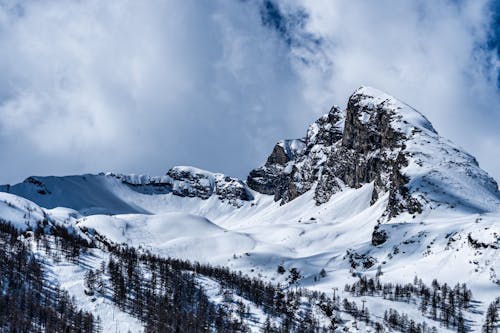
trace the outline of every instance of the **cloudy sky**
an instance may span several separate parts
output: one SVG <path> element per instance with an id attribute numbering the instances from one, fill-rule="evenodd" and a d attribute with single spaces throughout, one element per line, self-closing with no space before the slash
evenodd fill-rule
<path id="1" fill-rule="evenodd" d="M 348 96 L 360 85 L 369 85 L 385 91 L 409 103 L 426 115 L 442 135 L 451 139 L 477 157 L 482 167 L 500 180 L 500 30 L 500 1 L 474 0 L 393 1 L 311 0 L 113 0 L 0 0 L 0 183 L 17 182 L 30 175 L 58 175 L 105 171 L 132 173 L 162 174 L 172 165 L 190 165 L 243 177 L 252 168 L 262 163 L 277 139 L 303 136 L 308 124 L 335 104 L 345 106 Z"/>

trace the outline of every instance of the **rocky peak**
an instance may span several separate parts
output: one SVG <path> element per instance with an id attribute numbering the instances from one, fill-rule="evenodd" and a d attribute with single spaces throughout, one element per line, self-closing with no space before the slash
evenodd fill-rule
<path id="1" fill-rule="evenodd" d="M 387 94 L 370 87 L 361 87 L 351 95 L 344 112 L 335 106 L 328 113 L 309 126 L 306 137 L 300 140 L 305 146 L 292 155 L 287 154 L 281 143 L 277 144 L 265 165 L 250 172 L 247 182 L 249 187 L 262 193 L 275 195 L 275 200 L 285 203 L 310 190 L 315 190 L 314 197 L 318 205 L 328 201 L 332 195 L 346 187 L 357 188 L 367 183 L 374 183 L 372 203 L 387 193 L 388 197 L 387 216 L 392 217 L 404 212 L 413 214 L 421 212 L 425 207 L 454 206 L 460 205 L 469 209 L 483 211 L 499 206 L 500 198 L 495 181 L 479 168 L 474 158 L 438 135 L 432 125 L 422 114 L 406 104 Z M 479 192 L 483 195 L 480 201 L 467 193 Z"/>
<path id="2" fill-rule="evenodd" d="M 347 104 L 344 134 L 342 140 L 342 146 L 348 149 L 352 149 L 362 153 L 367 153 L 378 149 L 391 148 L 396 148 L 402 143 L 400 139 L 404 138 L 408 139 L 412 135 L 414 131 L 420 131 L 424 130 L 434 135 L 438 135 L 429 121 L 421 113 L 393 97 L 386 94 L 373 88 L 367 87 L 362 87 L 352 94 Z"/>
<path id="3" fill-rule="evenodd" d="M 435 131 L 425 117 L 417 111 L 389 95 L 369 87 L 362 87 L 351 95 L 348 101 L 345 116 L 343 135 L 337 148 L 333 150 L 328 159 L 316 190 L 315 197 L 319 204 L 328 201 L 333 193 L 345 185 L 352 188 L 357 188 L 367 183 L 374 182 L 374 190 L 372 194 L 372 202 L 376 201 L 383 193 L 389 192 L 389 200 L 388 213 L 393 216 L 404 210 L 412 213 L 421 212 L 421 205 L 419 201 L 411 197 L 406 186 L 409 179 L 401 173 L 401 169 L 409 165 L 404 151 L 407 142 L 415 131 L 427 130 L 436 135 Z"/>

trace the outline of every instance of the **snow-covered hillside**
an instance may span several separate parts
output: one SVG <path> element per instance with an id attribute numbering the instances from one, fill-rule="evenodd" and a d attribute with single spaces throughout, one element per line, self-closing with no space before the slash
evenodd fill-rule
<path id="1" fill-rule="evenodd" d="M 172 257 L 226 267 L 270 282 L 286 284 L 290 276 L 279 272 L 279 266 L 286 271 L 299 270 L 301 286 L 331 294 L 333 287 L 344 297 L 350 297 L 343 285 L 354 283 L 361 276 L 373 277 L 381 270 L 385 282 L 411 283 L 416 275 L 429 286 L 434 278 L 449 284 L 467 283 L 477 303 L 474 312 L 464 314 L 470 330 L 480 332 L 485 309 L 500 293 L 500 196 L 496 182 L 483 171 L 472 156 L 439 135 L 423 115 L 404 103 L 373 88 L 362 87 L 351 96 L 344 111 L 337 107 L 311 125 L 304 138 L 278 141 L 264 166 L 250 172 L 246 183 L 235 178 L 190 167 L 176 167 L 157 177 L 130 175 L 106 174 L 59 177 L 30 177 L 21 184 L 0 186 L 0 207 L 0 217 L 23 230 L 33 229 L 43 220 L 63 225 L 91 240 L 97 233 L 113 244 L 123 244 L 148 250 L 165 258 Z M 375 308 L 374 317 L 383 317 L 383 309 L 392 306 L 390 301 L 375 297 L 365 297 L 366 305 Z M 429 320 L 418 312 L 417 306 L 408 305 L 406 311 L 414 320 Z M 212 291 L 215 281 L 200 277 Z M 69 269 L 56 268 L 56 274 L 69 274 Z M 81 304 L 87 304 L 76 288 L 75 294 Z M 68 277 L 59 279 L 70 288 Z"/>

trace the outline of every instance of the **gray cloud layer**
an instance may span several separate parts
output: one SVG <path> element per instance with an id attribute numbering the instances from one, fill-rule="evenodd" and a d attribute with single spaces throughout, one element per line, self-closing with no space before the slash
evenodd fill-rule
<path id="1" fill-rule="evenodd" d="M 498 62 L 494 52 L 483 47 L 489 34 L 491 15 L 488 1 L 440 2 L 282 0 L 276 6 L 278 12 L 269 14 L 263 1 L 125 1 L 54 1 L 13 1 L 0 3 L 0 150 L 1 162 L 0 183 L 18 181 L 31 174 L 60 174 L 107 171 L 161 174 L 174 164 L 188 164 L 240 176 L 263 161 L 277 138 L 302 136 L 308 124 L 334 104 L 344 104 L 350 92 L 362 84 L 372 85 L 401 98 L 427 115 L 439 131 L 477 156 L 482 166 L 499 179 L 500 157 L 496 156 L 500 142 L 498 131 L 500 95 L 496 86 Z"/>

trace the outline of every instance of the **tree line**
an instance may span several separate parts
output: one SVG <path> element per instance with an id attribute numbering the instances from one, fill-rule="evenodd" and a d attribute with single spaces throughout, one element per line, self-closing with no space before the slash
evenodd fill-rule
<path id="1" fill-rule="evenodd" d="M 378 296 L 391 301 L 411 303 L 415 304 L 424 316 L 441 323 L 447 328 L 455 328 L 459 333 L 467 332 L 469 328 L 464 318 L 463 313 L 470 310 L 472 298 L 472 293 L 466 284 L 456 284 L 453 288 L 446 283 L 441 284 L 435 279 L 432 281 L 431 286 L 424 284 L 422 280 L 415 276 L 413 283 L 402 284 L 394 283 L 382 283 L 380 279 L 381 271 L 379 270 L 374 278 L 370 278 L 363 276 L 357 281 L 351 285 L 346 284 L 344 290 L 356 296 Z M 406 332 L 433 332 L 433 327 L 427 327 L 424 323 L 418 324 L 413 323 L 405 316 L 400 314 L 394 309 L 387 311 L 384 317 L 385 321 L 391 328 Z"/>
<path id="2" fill-rule="evenodd" d="M 34 255 L 24 237 L 33 237 L 39 250 L 56 260 L 67 260 L 78 264 L 81 256 L 97 246 L 110 255 L 99 267 L 88 270 L 85 276 L 85 293 L 90 297 L 109 297 L 121 310 L 130 314 L 144 323 L 146 332 L 247 332 L 252 321 L 250 304 L 262 310 L 266 321 L 258 324 L 263 332 L 309 332 L 314 333 L 333 332 L 345 326 L 346 322 L 339 314 L 343 313 L 353 317 L 354 323 L 362 322 L 380 332 L 391 330 L 414 333 L 433 333 L 438 330 L 424 322 L 416 323 L 408 315 L 389 308 L 380 321 L 373 320 L 368 307 L 352 301 L 299 287 L 298 282 L 302 277 L 299 269 L 278 267 L 279 274 L 289 273 L 287 283 L 275 284 L 222 267 L 173 258 L 164 258 L 142 249 L 110 243 L 97 234 L 92 239 L 82 237 L 76 231 L 42 221 L 34 231 L 20 232 L 5 221 L 0 221 L 0 317 L 0 331 L 22 332 L 35 331 L 76 332 L 100 332 L 99 320 L 93 314 L 77 309 L 68 294 L 47 278 L 43 263 Z M 417 278 L 408 284 L 382 283 L 380 269 L 374 279 L 363 276 L 351 285 L 346 285 L 344 290 L 356 297 L 367 296 L 381 297 L 390 301 L 411 303 L 418 307 L 423 315 L 459 332 L 468 332 L 470 324 L 464 320 L 463 313 L 471 310 L 472 293 L 464 283 L 451 286 L 434 281 L 429 287 Z M 499 298 L 488 307 L 482 328 L 484 333 L 495 333 L 498 325 Z M 222 300 L 216 302 L 209 297 L 200 277 L 209 278 L 217 283 Z M 326 277 L 326 272 L 322 271 L 321 278 Z"/>
<path id="3" fill-rule="evenodd" d="M 96 332 L 99 327 L 98 320 L 90 313 L 77 309 L 68 293 L 64 291 L 53 281 L 49 281 L 42 262 L 33 254 L 28 244 L 21 241 L 23 234 L 6 221 L 0 219 L 0 332 Z"/>
<path id="4" fill-rule="evenodd" d="M 244 275 L 240 272 L 234 272 L 226 268 L 197 263 L 171 258 L 162 258 L 149 252 L 140 252 L 131 247 L 121 246 L 112 249 L 112 255 L 106 264 L 105 272 L 99 271 L 97 275 L 109 274 L 109 287 L 114 302 L 121 308 L 146 323 L 146 332 L 199 332 L 204 331 L 227 332 L 249 332 L 248 322 L 250 318 L 249 310 L 238 297 L 250 301 L 253 305 L 262 309 L 267 316 L 266 320 L 262 325 L 262 332 L 327 332 L 332 330 L 319 324 L 320 320 L 310 306 L 304 306 L 304 298 L 309 299 L 309 305 L 324 302 L 323 306 L 327 306 L 327 296 L 301 289 L 293 290 Z M 217 305 L 209 300 L 203 287 L 197 279 L 200 275 L 218 281 L 224 300 Z M 95 281 L 99 281 L 100 277 L 96 278 L 93 272 L 90 284 L 94 290 L 99 288 Z"/>

